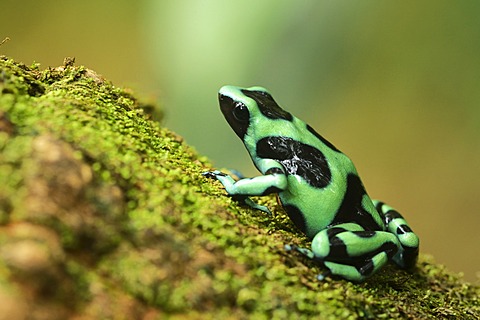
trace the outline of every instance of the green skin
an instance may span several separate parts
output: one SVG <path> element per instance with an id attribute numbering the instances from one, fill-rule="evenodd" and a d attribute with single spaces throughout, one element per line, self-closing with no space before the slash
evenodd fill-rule
<path id="1" fill-rule="evenodd" d="M 254 203 L 247 197 L 277 193 L 281 203 L 296 226 L 312 240 L 312 250 L 287 245 L 286 250 L 295 250 L 322 264 L 329 270 L 318 279 L 330 273 L 352 281 L 362 281 L 377 271 L 390 260 L 402 268 L 408 269 L 415 265 L 418 255 L 419 239 L 401 215 L 392 208 L 379 201 L 371 200 L 365 191 L 352 161 L 305 123 L 279 107 L 267 90 L 261 87 L 242 88 L 231 86 L 223 86 L 219 92 L 219 100 L 222 111 L 227 121 L 243 142 L 255 165 L 262 175 L 252 178 L 247 178 L 236 181 L 231 177 L 218 171 L 203 173 L 207 177 L 217 179 L 222 183 L 229 195 L 243 200 L 254 208 L 268 212 L 267 208 Z"/>

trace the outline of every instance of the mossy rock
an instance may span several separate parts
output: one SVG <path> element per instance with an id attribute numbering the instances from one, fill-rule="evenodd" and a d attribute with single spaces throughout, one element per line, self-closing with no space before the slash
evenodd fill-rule
<path id="1" fill-rule="evenodd" d="M 343 319 L 372 318 L 470 319 L 480 316 L 479 288 L 462 280 L 426 255 L 421 255 L 416 270 L 408 272 L 389 266 L 365 282 L 358 284 L 339 279 L 316 280 L 316 275 L 322 272 L 320 267 L 298 255 L 284 250 L 284 244 L 308 245 L 307 239 L 296 230 L 273 196 L 258 200 L 272 209 L 272 215 L 242 207 L 227 197 L 219 183 L 202 177 L 201 173 L 212 168 L 207 159 L 200 156 L 179 137 L 152 119 L 153 107 L 141 104 L 129 91 L 117 88 L 94 72 L 67 59 L 62 67 L 40 70 L 38 64 L 29 67 L 2 56 L 0 64 L 0 319 L 134 319 L 187 318 L 266 319 L 300 318 Z"/>

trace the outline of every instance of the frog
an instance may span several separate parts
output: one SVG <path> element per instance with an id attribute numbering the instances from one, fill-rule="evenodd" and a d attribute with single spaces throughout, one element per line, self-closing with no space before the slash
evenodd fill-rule
<path id="1" fill-rule="evenodd" d="M 230 175 L 217 170 L 204 172 L 205 177 L 218 180 L 222 184 L 228 195 L 257 209 L 270 213 L 269 209 L 253 202 L 250 196 L 264 196 L 274 193 L 291 221 L 311 242 L 311 249 L 285 244 L 285 250 L 294 250 L 324 266 L 326 271 L 317 277 L 320 281 L 329 275 L 360 283 L 391 262 L 402 269 L 411 270 L 416 264 L 419 252 L 419 238 L 399 212 L 382 201 L 370 199 L 351 159 L 306 123 L 280 107 L 266 88 L 258 86 L 245 88 L 227 85 L 218 90 L 218 98 L 221 111 L 230 127 L 242 141 L 260 175 L 250 178 L 235 179 Z"/>

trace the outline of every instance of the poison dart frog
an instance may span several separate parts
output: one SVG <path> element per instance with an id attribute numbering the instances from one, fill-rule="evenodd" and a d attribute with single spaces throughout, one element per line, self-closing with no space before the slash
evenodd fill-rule
<path id="1" fill-rule="evenodd" d="M 302 248 L 292 245 L 285 245 L 286 250 L 295 250 L 324 265 L 329 270 L 317 278 L 322 279 L 329 274 L 353 281 L 362 281 L 376 272 L 390 260 L 401 268 L 408 269 L 415 265 L 419 249 L 419 239 L 401 215 L 385 203 L 369 198 L 353 163 L 349 158 L 307 124 L 280 107 L 265 88 L 259 87 L 243 88 L 232 86 L 223 86 L 219 92 L 219 102 L 222 113 L 233 130 L 243 142 L 254 164 L 262 175 L 251 178 L 243 178 L 237 181 L 230 176 L 219 171 L 205 172 L 203 176 L 216 179 L 221 182 L 229 195 L 241 199 L 255 208 L 269 212 L 265 207 L 256 204 L 247 196 L 259 196 L 276 193 L 282 206 L 297 228 L 312 240 L 310 249 Z"/>

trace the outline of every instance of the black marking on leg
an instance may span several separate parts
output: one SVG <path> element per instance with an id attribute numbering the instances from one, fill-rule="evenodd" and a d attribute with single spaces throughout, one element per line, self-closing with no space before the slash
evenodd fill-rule
<path id="1" fill-rule="evenodd" d="M 331 172 L 325 156 L 321 151 L 309 145 L 302 143 L 291 138 L 278 136 L 271 136 L 260 139 L 257 143 L 256 147 L 257 157 L 278 160 L 283 166 L 288 174 L 293 175 L 297 175 L 301 177 L 312 186 L 316 188 L 325 188 L 331 181 Z"/>
<path id="2" fill-rule="evenodd" d="M 403 217 L 400 213 L 395 210 L 392 209 L 385 213 L 385 223 L 388 224 L 393 220 L 398 218 L 403 219 Z"/>
<path id="3" fill-rule="evenodd" d="M 284 208 L 288 215 L 295 225 L 302 233 L 306 233 L 306 227 L 307 229 L 306 222 L 304 216 L 296 206 L 290 204 L 288 205 L 284 205 Z"/>
<path id="4" fill-rule="evenodd" d="M 329 238 L 330 252 L 325 260 L 330 260 L 330 258 L 334 258 L 331 260 L 340 261 L 349 260 L 350 257 L 347 251 L 347 247 L 341 238 L 337 237 L 338 234 L 348 231 L 346 229 L 333 227 L 328 229 L 327 232 L 328 240 Z"/>
<path id="5" fill-rule="evenodd" d="M 349 174 L 347 177 L 347 189 L 342 203 L 336 214 L 334 219 L 331 224 L 332 225 L 343 223 L 346 221 L 356 223 L 361 226 L 366 230 L 380 230 L 382 229 L 373 218 L 372 213 L 368 212 L 362 205 L 362 201 L 363 197 L 366 193 L 365 189 L 359 177 L 355 174 Z"/>
<path id="6" fill-rule="evenodd" d="M 419 252 L 419 248 L 417 247 L 411 247 L 403 246 L 403 250 L 402 259 L 404 264 L 402 267 L 405 269 L 409 269 L 415 266 L 415 265 L 417 261 Z"/>
<path id="7" fill-rule="evenodd" d="M 395 231 L 397 235 L 405 234 L 407 233 L 411 233 L 413 232 L 411 228 L 407 225 L 403 224 L 397 227 L 396 231 Z"/>
<path id="8" fill-rule="evenodd" d="M 376 235 L 376 231 L 353 231 L 353 233 L 357 236 L 361 238 L 371 238 L 375 236 Z"/>
<path id="9" fill-rule="evenodd" d="M 330 251 L 328 255 L 325 259 L 325 260 L 332 261 L 349 261 L 351 258 L 349 254 L 348 255 L 347 247 L 343 241 L 339 238 L 338 237 L 334 237 L 330 239 Z"/>
<path id="10" fill-rule="evenodd" d="M 380 215 L 384 216 L 384 212 L 383 212 L 382 208 L 385 203 L 380 201 L 378 201 L 376 205 L 375 206 L 375 207 L 379 214 L 382 214 Z"/>
<path id="11" fill-rule="evenodd" d="M 376 253 L 383 252 L 385 252 L 386 253 L 389 260 L 397 253 L 398 249 L 399 249 L 395 243 L 388 241 L 389 242 L 385 242 L 377 251 L 376 249 Z"/>
<path id="12" fill-rule="evenodd" d="M 322 142 L 326 145 L 331 149 L 338 152 L 342 152 L 339 150 L 331 143 L 322 136 L 315 131 L 311 126 L 307 124 L 307 130 L 314 135 Z"/>
<path id="13" fill-rule="evenodd" d="M 275 102 L 273 98 L 268 92 L 262 91 L 250 91 L 245 89 L 240 91 L 248 97 L 253 99 L 257 103 L 258 107 L 262 114 L 268 118 L 273 119 L 282 119 L 292 121 L 293 117 L 290 113 L 284 110 Z"/>
<path id="14" fill-rule="evenodd" d="M 361 265 L 355 266 L 358 271 L 362 276 L 366 277 L 372 274 L 374 270 L 375 266 L 372 259 L 370 258 L 366 260 L 365 260 L 363 264 Z"/>
<path id="15" fill-rule="evenodd" d="M 335 237 L 330 240 L 335 242 L 335 244 L 331 249 L 330 254 L 324 260 L 351 266 L 357 269 L 358 272 L 363 276 L 368 276 L 372 274 L 376 267 L 373 261 L 373 257 L 382 252 L 385 252 L 389 260 L 397 253 L 398 249 L 395 243 L 391 242 L 387 242 L 382 245 L 372 252 L 359 256 L 350 256 L 341 249 L 343 249 L 340 245 L 337 247 L 338 244 L 340 244 L 339 238 Z"/>
<path id="16" fill-rule="evenodd" d="M 281 168 L 275 167 L 273 167 L 269 169 L 265 172 L 265 175 L 274 174 L 284 174 L 284 172 Z"/>
<path id="17" fill-rule="evenodd" d="M 340 227 L 332 227 L 326 230 L 328 238 L 332 238 L 336 236 L 337 234 L 348 231 L 347 229 Z"/>
<path id="18" fill-rule="evenodd" d="M 380 247 L 372 253 L 370 253 L 361 257 L 355 258 L 354 263 L 350 264 L 355 267 L 362 276 L 369 276 L 373 273 L 376 266 L 373 261 L 373 257 L 381 252 L 385 252 L 389 261 L 398 251 L 398 247 L 394 243 L 390 242 L 386 242 Z"/>

